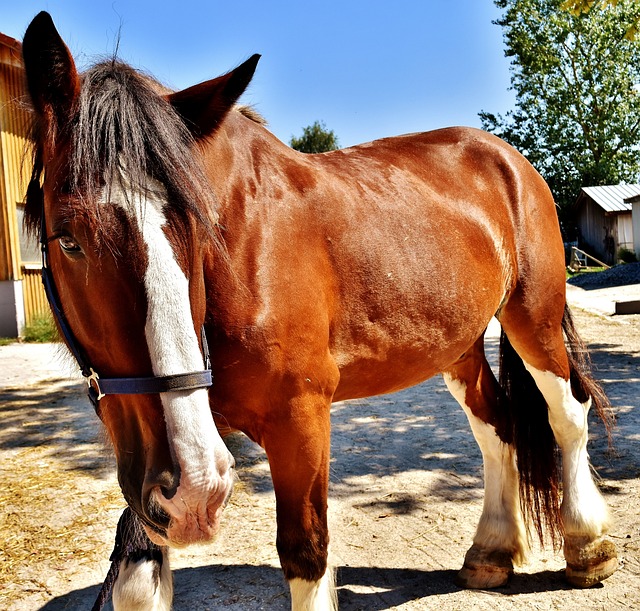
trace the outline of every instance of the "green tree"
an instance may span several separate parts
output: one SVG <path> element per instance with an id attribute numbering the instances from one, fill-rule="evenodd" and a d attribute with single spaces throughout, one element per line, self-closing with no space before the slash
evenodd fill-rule
<path id="1" fill-rule="evenodd" d="M 616 7 L 618 0 L 564 0 L 561 5 L 561 9 L 569 11 L 578 17 L 581 13 L 587 13 L 595 6 L 604 7 L 608 5 Z M 637 13 L 635 22 L 631 23 L 625 35 L 626 38 L 633 40 L 638 34 L 640 30 L 640 13 Z"/>
<path id="2" fill-rule="evenodd" d="M 570 209 L 582 186 L 637 181 L 640 174 L 640 40 L 627 36 L 630 26 L 638 21 L 640 5 L 636 0 L 603 0 L 591 3 L 587 12 L 578 10 L 581 0 L 573 1 L 575 11 L 570 11 L 563 0 L 495 0 L 495 4 L 505 12 L 496 23 L 503 28 L 506 56 L 512 58 L 511 83 L 516 95 L 516 108 L 502 116 L 483 111 L 480 115 L 483 127 L 508 141 L 525 154 L 548 182 L 560 207 L 561 220 L 568 226 Z"/>
<path id="3" fill-rule="evenodd" d="M 289 143 L 291 147 L 301 152 L 308 153 L 320 153 L 335 150 L 339 148 L 338 138 L 332 130 L 328 130 L 323 121 L 315 121 L 312 125 L 303 128 L 303 134 L 298 138 L 293 136 Z"/>

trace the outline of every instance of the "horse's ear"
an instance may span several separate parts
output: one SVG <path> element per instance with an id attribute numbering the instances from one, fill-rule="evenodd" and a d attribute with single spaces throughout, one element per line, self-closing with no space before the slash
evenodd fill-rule
<path id="1" fill-rule="evenodd" d="M 50 15 L 43 11 L 38 14 L 30 24 L 24 36 L 22 49 L 28 88 L 35 112 L 44 122 L 46 137 L 54 138 L 62 126 L 67 122 L 80 91 L 80 80 L 71 54 L 57 31 Z"/>
<path id="2" fill-rule="evenodd" d="M 184 120 L 188 128 L 196 138 L 208 136 L 214 131 L 247 87 L 254 74 L 260 55 L 256 54 L 235 69 L 224 75 L 169 95 L 168 99 L 175 109 Z"/>

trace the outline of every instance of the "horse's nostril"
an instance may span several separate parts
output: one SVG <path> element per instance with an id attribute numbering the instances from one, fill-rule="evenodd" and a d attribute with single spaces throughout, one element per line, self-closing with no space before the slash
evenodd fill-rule
<path id="1" fill-rule="evenodd" d="M 155 489 L 155 494 L 160 494 L 167 499 L 172 499 L 176 493 L 180 483 L 180 473 L 178 468 L 173 471 L 166 469 L 158 473 L 148 472 L 144 485 L 145 491 L 145 499 L 149 499 L 152 496 Z"/>
<path id="2" fill-rule="evenodd" d="M 162 486 L 159 486 L 160 491 L 163 497 L 169 500 L 173 498 L 175 495 L 177 491 L 177 486 L 171 486 L 171 487 L 160 485 Z"/>
<path id="3" fill-rule="evenodd" d="M 141 512 L 144 515 L 146 523 L 153 526 L 156 532 L 162 533 L 169 526 L 170 520 L 170 516 L 161 505 L 160 502 L 163 498 L 169 500 L 175 497 L 179 486 L 180 481 L 179 474 L 166 470 L 159 472 L 148 472 L 143 485 L 142 495 Z"/>

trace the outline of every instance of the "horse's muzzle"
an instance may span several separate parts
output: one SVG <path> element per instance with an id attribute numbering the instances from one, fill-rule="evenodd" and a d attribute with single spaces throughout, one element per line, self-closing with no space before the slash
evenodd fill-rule
<path id="1" fill-rule="evenodd" d="M 219 531 L 222 513 L 231 497 L 236 476 L 232 458 L 230 467 L 223 475 L 219 477 L 213 486 L 203 488 L 191 487 L 182 483 L 169 498 L 164 494 L 165 490 L 159 486 L 152 490 L 146 503 L 146 515 L 144 519 L 149 537 L 155 544 L 182 547 L 194 543 L 204 543 L 213 540 Z"/>

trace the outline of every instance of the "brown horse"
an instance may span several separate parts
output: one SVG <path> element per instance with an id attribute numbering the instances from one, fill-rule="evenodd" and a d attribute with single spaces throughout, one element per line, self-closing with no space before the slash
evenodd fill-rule
<path id="1" fill-rule="evenodd" d="M 609 512 L 590 475 L 587 452 L 587 416 L 592 400 L 603 413 L 606 400 L 590 376 L 566 304 L 563 247 L 553 200 L 544 181 L 521 155 L 500 140 L 474 129 L 456 128 L 387 139 L 321 155 L 305 155 L 290 149 L 234 105 L 255 72 L 257 55 L 224 76 L 173 94 L 116 60 L 99 64 L 80 76 L 49 16 L 43 12 L 29 25 L 23 48 L 28 84 L 36 116 L 35 168 L 27 206 L 28 224 L 42 230 L 48 271 L 55 285 L 61 327 L 90 380 L 98 414 L 110 436 L 116 454 L 119 480 L 126 500 L 152 540 L 163 547 L 210 540 L 218 531 L 221 512 L 233 482 L 233 461 L 218 432 L 241 430 L 267 451 L 277 502 L 277 546 L 295 609 L 326 609 L 333 605 L 327 559 L 329 541 L 327 515 L 331 402 L 397 391 L 440 373 L 466 413 L 485 460 L 485 502 L 479 525 L 458 580 L 467 588 L 503 585 L 527 551 L 529 517 L 563 540 L 569 581 L 584 587 L 610 576 L 617 567 L 616 551 L 605 537 Z M 115 590 L 116 605 L 125 608 L 162 608 L 171 594 L 142 560 L 124 562 Z M 484 331 L 494 315 L 503 329 L 501 381 L 495 380 L 483 352 Z M 166 382 L 202 369 L 203 325 L 210 346 L 213 383 L 207 393 L 201 374 L 192 387 Z M 117 387 L 120 379 L 161 380 L 160 386 Z M 561 505 L 554 443 L 563 457 Z"/>

